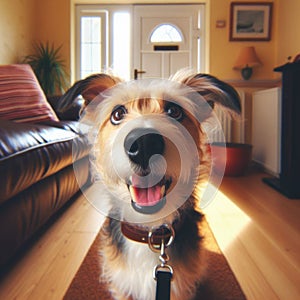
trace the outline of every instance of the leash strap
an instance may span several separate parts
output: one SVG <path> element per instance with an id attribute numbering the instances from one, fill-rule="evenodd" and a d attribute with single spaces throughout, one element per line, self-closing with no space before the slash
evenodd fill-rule
<path id="1" fill-rule="evenodd" d="M 148 244 L 150 249 L 154 252 L 159 252 L 160 254 L 159 256 L 160 264 L 156 265 L 153 271 L 153 278 L 157 281 L 156 288 L 156 300 L 170 300 L 171 285 L 171 281 L 173 276 L 173 270 L 171 266 L 167 264 L 169 257 L 165 251 L 167 247 L 171 245 L 175 237 L 175 232 L 171 225 L 163 224 L 160 229 L 164 228 L 170 233 L 161 238 L 160 245 L 155 244 L 153 237 L 158 230 L 151 230 L 148 235 Z"/>
<path id="2" fill-rule="evenodd" d="M 156 300 L 166 300 L 170 299 L 170 291 L 172 275 L 171 272 L 159 271 L 158 271 L 156 275 L 157 284 L 156 287 Z"/>

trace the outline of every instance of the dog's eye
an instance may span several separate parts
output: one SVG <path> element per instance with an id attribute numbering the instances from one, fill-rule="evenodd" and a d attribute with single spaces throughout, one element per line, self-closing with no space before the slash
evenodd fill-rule
<path id="1" fill-rule="evenodd" d="M 183 111 L 181 107 L 175 104 L 171 104 L 167 106 L 165 110 L 168 116 L 169 116 L 174 119 L 178 121 L 182 120 L 184 115 Z"/>
<path id="2" fill-rule="evenodd" d="M 110 118 L 111 122 L 113 125 L 117 125 L 121 123 L 122 119 L 124 119 L 124 118 L 127 113 L 127 111 L 125 107 L 123 106 L 117 106 L 113 111 Z"/>

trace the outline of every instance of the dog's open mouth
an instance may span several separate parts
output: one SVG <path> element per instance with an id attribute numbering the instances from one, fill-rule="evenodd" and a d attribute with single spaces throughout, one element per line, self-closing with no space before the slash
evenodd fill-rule
<path id="1" fill-rule="evenodd" d="M 171 179 L 167 179 L 164 177 L 158 182 L 152 185 L 151 183 L 145 184 L 143 177 L 137 176 L 132 176 L 129 185 L 128 183 L 128 187 L 131 197 L 131 204 L 134 209 L 138 212 L 145 214 L 153 214 L 159 211 L 163 208 L 166 203 L 166 192 L 170 186 L 171 182 Z"/>

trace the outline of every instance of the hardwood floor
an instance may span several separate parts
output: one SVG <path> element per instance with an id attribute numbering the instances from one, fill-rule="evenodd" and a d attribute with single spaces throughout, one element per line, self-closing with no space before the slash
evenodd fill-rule
<path id="1" fill-rule="evenodd" d="M 209 223 L 221 248 L 244 291 L 248 299 L 255 300 L 268 299 L 297 300 L 300 296 L 300 200 L 289 200 L 260 181 L 265 174 L 254 172 L 242 177 L 235 178 L 225 177 L 215 199 L 205 210 Z M 57 300 L 62 298 L 103 222 L 103 216 L 91 206 L 82 195 L 66 211 L 40 238 L 4 279 L 0 283 L 0 299 L 46 299 Z"/>
<path id="2" fill-rule="evenodd" d="M 64 294 L 81 263 L 91 244 L 95 238 L 104 219 L 86 200 L 83 196 L 80 196 L 59 218 L 43 235 L 14 268 L 0 283 L 0 299 L 28 299 L 33 300 L 48 299 L 55 300 L 62 299 Z"/>
<path id="3" fill-rule="evenodd" d="M 217 240 L 232 269 L 236 275 L 248 299 L 274 299 L 291 300 L 300 298 L 300 200 L 289 200 L 265 184 L 260 180 L 267 175 L 254 173 L 244 177 L 234 178 L 225 178 L 217 197 L 206 210 L 207 218 Z"/>

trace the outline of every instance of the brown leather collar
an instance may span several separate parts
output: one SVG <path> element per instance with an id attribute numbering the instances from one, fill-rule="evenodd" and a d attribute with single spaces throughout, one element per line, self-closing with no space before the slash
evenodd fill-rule
<path id="1" fill-rule="evenodd" d="M 121 222 L 121 230 L 124 236 L 127 238 L 137 242 L 148 244 L 149 234 L 149 228 L 143 228 L 142 226 L 138 226 L 134 224 L 123 222 Z M 165 227 L 165 226 L 155 228 L 152 232 L 151 242 L 154 244 L 160 245 L 162 241 L 163 240 L 167 241 L 171 238 L 172 232 Z"/>

